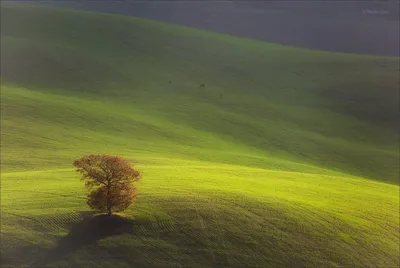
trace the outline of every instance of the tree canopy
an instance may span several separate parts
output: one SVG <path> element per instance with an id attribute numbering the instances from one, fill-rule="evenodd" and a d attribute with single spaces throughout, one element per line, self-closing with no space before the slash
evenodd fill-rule
<path id="1" fill-rule="evenodd" d="M 73 162 L 76 169 L 76 171 L 82 175 L 82 179 L 85 180 L 85 187 L 89 190 L 87 203 L 91 208 L 106 212 L 110 215 L 115 211 L 121 211 L 126 209 L 136 200 L 136 188 L 134 183 L 138 181 L 142 176 L 140 172 L 132 167 L 124 158 L 118 156 L 104 155 L 87 155 Z"/>

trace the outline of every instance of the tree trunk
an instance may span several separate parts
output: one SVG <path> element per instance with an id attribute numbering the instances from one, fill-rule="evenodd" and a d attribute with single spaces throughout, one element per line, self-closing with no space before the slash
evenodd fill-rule
<path id="1" fill-rule="evenodd" d="M 110 194 L 110 181 L 107 186 L 107 213 L 108 211 L 107 215 L 110 216 L 112 213 L 111 199 Z"/>

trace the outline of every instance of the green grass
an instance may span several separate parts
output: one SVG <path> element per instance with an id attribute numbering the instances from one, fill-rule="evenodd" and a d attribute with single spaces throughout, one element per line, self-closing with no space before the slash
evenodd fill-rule
<path id="1" fill-rule="evenodd" d="M 135 18 L 96 13 L 17 5 L 3 5 L 1 32 L 2 65 L 1 112 L 1 252 L 3 267 L 369 267 L 395 267 L 399 266 L 398 105 L 399 59 L 323 52 L 287 47 Z M 72 161 L 89 152 L 121 155 L 132 161 L 145 176 L 138 186 L 139 195 L 136 203 L 124 213 L 127 221 L 115 221 L 111 231 L 104 231 L 102 219 L 89 221 L 91 214 L 85 204 L 85 188 L 72 167 Z"/>

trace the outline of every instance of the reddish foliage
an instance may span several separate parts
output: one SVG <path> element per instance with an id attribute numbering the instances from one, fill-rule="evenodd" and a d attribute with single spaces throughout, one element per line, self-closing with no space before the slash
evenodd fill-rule
<path id="1" fill-rule="evenodd" d="M 74 165 L 77 169 L 76 171 L 81 174 L 86 186 L 90 191 L 88 195 L 88 204 L 92 209 L 96 209 L 108 212 L 109 215 L 114 211 L 120 211 L 126 209 L 133 203 L 136 198 L 136 190 L 133 184 L 141 178 L 141 173 L 133 168 L 126 160 L 119 156 L 101 155 L 88 155 L 74 161 Z"/>

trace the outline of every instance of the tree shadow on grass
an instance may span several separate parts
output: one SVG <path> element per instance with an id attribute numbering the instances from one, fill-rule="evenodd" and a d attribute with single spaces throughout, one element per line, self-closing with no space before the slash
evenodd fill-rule
<path id="1" fill-rule="evenodd" d="M 43 267 L 50 263 L 58 260 L 84 246 L 94 244 L 99 240 L 108 237 L 122 234 L 133 233 L 133 227 L 134 223 L 133 220 L 117 215 L 97 215 L 93 216 L 94 213 L 84 216 L 83 220 L 73 226 L 72 227 L 68 235 L 60 239 L 57 247 L 46 254 L 44 259 L 32 266 L 36 268 Z"/>

